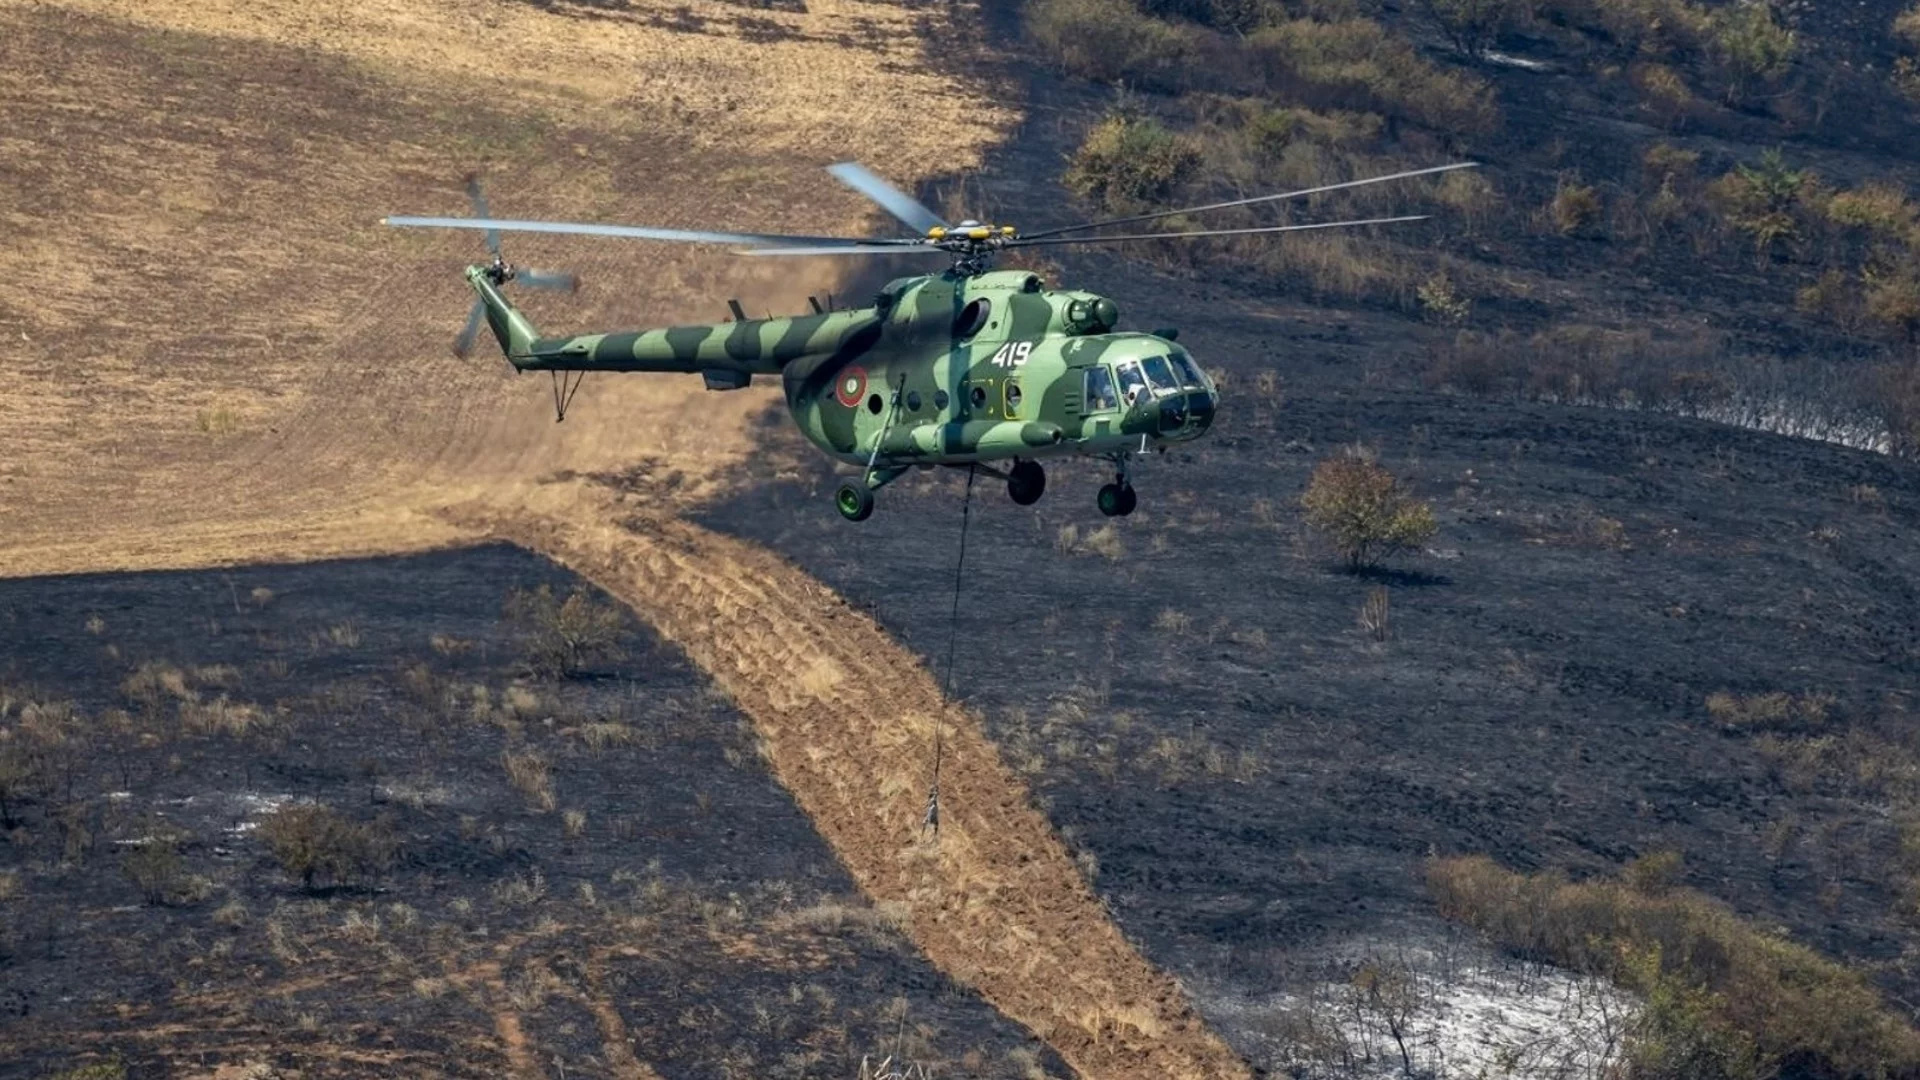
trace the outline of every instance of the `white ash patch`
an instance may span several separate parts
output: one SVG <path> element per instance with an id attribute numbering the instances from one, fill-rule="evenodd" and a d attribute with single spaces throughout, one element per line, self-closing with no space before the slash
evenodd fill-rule
<path id="1" fill-rule="evenodd" d="M 1269 1067 L 1305 1078 L 1352 1078 L 1423 1077 L 1435 1080 L 1598 1080 L 1617 1075 L 1624 1064 L 1627 1037 L 1640 1008 L 1637 999 L 1603 980 L 1544 965 L 1514 963 L 1485 950 L 1450 947 L 1443 954 L 1417 948 L 1364 954 L 1335 960 L 1303 990 L 1229 1004 L 1214 998 L 1208 1009 L 1230 1013 L 1233 1024 L 1266 1045 Z"/>

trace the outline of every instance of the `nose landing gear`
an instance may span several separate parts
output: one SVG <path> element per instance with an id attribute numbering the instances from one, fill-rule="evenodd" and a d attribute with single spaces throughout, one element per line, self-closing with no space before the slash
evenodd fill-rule
<path id="1" fill-rule="evenodd" d="M 1123 482 L 1106 484 L 1097 493 L 1097 504 L 1102 514 L 1110 517 L 1130 515 L 1137 506 L 1137 496 L 1131 485 Z"/>

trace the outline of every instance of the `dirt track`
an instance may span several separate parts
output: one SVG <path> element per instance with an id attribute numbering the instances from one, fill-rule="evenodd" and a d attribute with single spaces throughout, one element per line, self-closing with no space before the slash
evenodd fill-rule
<path id="1" fill-rule="evenodd" d="M 950 706 L 918 660 L 819 583 L 764 550 L 668 517 L 632 517 L 617 525 L 618 505 L 582 515 L 594 503 L 561 484 L 523 508 L 456 510 L 461 521 L 550 555 L 624 600 L 700 665 L 754 721 L 777 773 L 872 898 L 907 905 L 906 931 L 931 959 L 1047 1040 L 1082 1076 L 1218 1078 L 1247 1075 L 1245 1068 L 1193 1013 L 1176 982 L 1147 964 L 1118 931 L 1030 796 L 972 716 Z M 941 828 L 937 844 L 919 839 L 936 722 L 945 724 Z"/>
<path id="2" fill-rule="evenodd" d="M 882 160 L 899 180 L 966 163 L 1006 116 L 916 59 L 904 12 L 884 5 L 838 4 L 793 17 L 743 66 L 725 4 L 695 5 L 710 21 L 700 34 L 505 8 L 479 15 L 368 2 L 318 22 L 300 6 L 78 3 L 58 8 L 0 6 L 0 96 L 17 133 L 4 142 L 19 203 L 0 208 L 37 271 L 0 290 L 0 338 L 20 384 L 0 404 L 11 442 L 0 484 L 0 575 L 16 577 L 120 569 L 184 568 L 416 551 L 503 535 L 579 567 L 656 623 L 752 715 L 783 778 L 870 895 L 910 905 L 909 933 L 929 957 L 1047 1039 L 1085 1076 L 1233 1076 L 1245 1070 L 1191 1012 L 1178 986 L 1132 950 L 977 725 L 948 708 L 923 669 L 823 587 L 767 552 L 660 516 L 636 531 L 609 524 L 619 508 L 595 491 L 550 477 L 652 468 L 640 494 L 654 512 L 697 505 L 754 454 L 753 423 L 774 401 L 770 390 L 707 395 L 692 378 L 595 382 L 564 427 L 552 424 L 542 385 L 443 354 L 467 301 L 451 268 L 478 251 L 470 236 L 399 237 L 371 225 L 378 211 L 462 211 L 457 164 L 490 161 L 496 209 L 529 216 L 616 216 L 681 223 L 769 222 L 803 204 L 812 223 L 858 227 L 867 209 L 813 181 L 816 150 Z M 519 243 L 513 256 L 578 269 L 592 285 L 579 298 L 541 299 L 536 317 L 559 327 L 717 318 L 728 294 L 785 310 L 832 283 L 827 268 L 783 266 L 756 281 L 720 256 L 676 252 L 628 289 L 636 252 L 581 241 Z M 946 828 L 938 848 L 915 848 L 931 719 L 951 723 Z M 663 85 L 654 66 L 616 77 L 608 58 L 678 56 L 675 126 L 629 115 Z M 876 125 L 874 102 L 925 101 L 941 122 L 901 129 Z M 782 79 L 802 68 L 846 100 L 800 99 Z M 510 77 L 493 73 L 498 34 L 528 43 Z M 837 34 L 850 25 L 884 46 L 861 51 Z M 743 158 L 721 133 L 753 141 L 766 157 Z M 485 105 L 439 81 L 478 80 Z M 675 132 L 734 122 L 683 144 Z"/>

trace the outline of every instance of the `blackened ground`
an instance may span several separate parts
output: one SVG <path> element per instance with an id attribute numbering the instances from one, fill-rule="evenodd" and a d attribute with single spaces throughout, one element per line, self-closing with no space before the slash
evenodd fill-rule
<path id="1" fill-rule="evenodd" d="M 561 1062 L 568 1075 L 623 1075 L 621 1045 L 664 1077 L 854 1072 L 861 1055 L 892 1049 L 904 999 L 907 1047 L 948 1075 L 1020 1075 L 1031 1062 L 1062 1073 L 1051 1053 L 937 972 L 864 899 L 758 756 L 749 726 L 678 654 L 623 615 L 625 656 L 560 685 L 523 678 L 521 642 L 501 614 L 508 590 L 549 585 L 563 596 L 581 583 L 540 558 L 502 546 L 419 557 L 199 572 L 0 581 L 0 678 L 10 736 L 21 740 L 27 702 L 74 704 L 46 784 L 35 781 L 0 849 L 1 1076 L 40 1076 L 77 1063 L 120 1057 L 138 1077 L 246 1060 L 347 1075 L 500 1075 Z M 314 799 L 360 821 L 381 821 L 401 843 L 396 866 L 369 882 L 308 893 L 278 869 L 254 828 L 270 806 Z M 186 832 L 172 904 L 149 907 L 122 870 L 130 842 L 166 829 Z M 544 812 L 506 779 L 507 751 L 547 760 L 554 807 Z M 251 734 L 201 734 L 188 726 L 221 699 L 257 710 Z M 149 691 L 126 680 L 147 664 Z"/>
<path id="2" fill-rule="evenodd" d="M 1897 891 L 1898 830 L 1880 809 L 1783 776 L 1752 739 L 1724 734 L 1704 704 L 1713 693 L 1833 695 L 1833 730 L 1909 726 L 1920 676 L 1920 473 L 1875 455 L 1688 420 L 1618 411 L 1478 403 L 1388 390 L 1286 395 L 1292 369 L 1271 359 L 1273 340 L 1239 337 L 1189 317 L 1198 354 L 1229 379 L 1221 425 L 1207 440 L 1138 466 L 1139 512 L 1109 524 L 1093 506 L 1107 467 L 1089 462 L 1050 465 L 1046 498 L 1021 509 L 988 477 L 976 486 L 958 612 L 953 692 L 983 713 L 1013 759 L 1032 772 L 1057 825 L 1097 863 L 1096 885 L 1149 957 L 1195 984 L 1254 999 L 1286 982 L 1287 960 L 1361 936 L 1387 941 L 1433 918 L 1417 874 L 1426 855 L 1483 851 L 1514 867 L 1605 873 L 1656 849 L 1685 854 L 1685 880 L 1833 955 L 1869 967 L 1888 990 L 1910 999 L 1920 980 L 1907 957 L 1920 939 Z M 852 526 L 831 509 L 832 472 L 819 464 L 799 482 L 767 483 L 710 514 L 709 523 L 779 549 L 873 614 L 938 672 L 945 670 L 965 474 L 912 474 L 881 492 L 873 519 Z M 1442 529 L 1428 552 L 1374 576 L 1349 576 L 1302 526 L 1297 500 L 1316 461 L 1362 443 L 1434 505 Z M 1383 643 L 1360 626 L 1361 608 L 1374 588 L 1386 589 L 1391 632 Z M 1257 1043 L 1222 1003 L 1202 1006 L 1245 1052 Z M 1291 342 L 1314 367 L 1316 345 Z"/>

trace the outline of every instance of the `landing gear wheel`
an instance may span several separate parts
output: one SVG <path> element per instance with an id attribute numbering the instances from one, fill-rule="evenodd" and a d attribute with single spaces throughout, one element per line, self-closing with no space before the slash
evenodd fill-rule
<path id="1" fill-rule="evenodd" d="M 1031 505 L 1042 497 L 1046 484 L 1046 474 L 1039 462 L 1022 460 L 1013 464 L 1007 481 L 1009 497 L 1018 505 Z"/>
<path id="2" fill-rule="evenodd" d="M 1109 484 L 1102 487 L 1097 494 L 1097 505 L 1103 514 L 1110 517 L 1130 515 L 1137 506 L 1137 497 L 1131 485 Z"/>
<path id="3" fill-rule="evenodd" d="M 874 493 L 864 484 L 849 483 L 841 484 L 835 495 L 836 507 L 843 517 L 852 522 L 864 521 L 872 514 L 874 507 Z"/>

